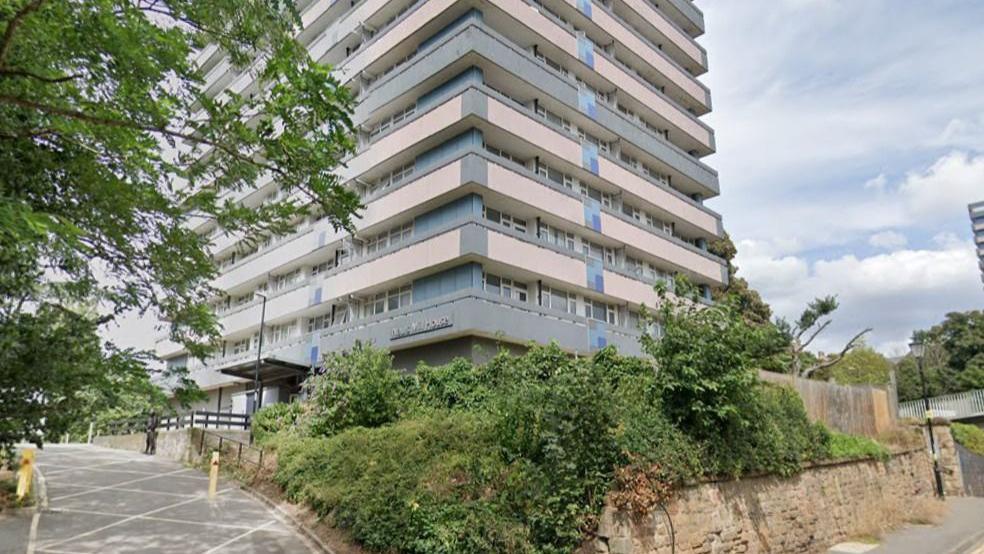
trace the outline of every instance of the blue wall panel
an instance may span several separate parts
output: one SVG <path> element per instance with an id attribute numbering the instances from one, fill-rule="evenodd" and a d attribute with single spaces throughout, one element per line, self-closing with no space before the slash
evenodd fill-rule
<path id="1" fill-rule="evenodd" d="M 419 97 L 417 101 L 417 111 L 420 112 L 428 108 L 442 98 L 444 94 L 451 90 L 457 89 L 462 83 L 481 84 L 484 82 L 484 75 L 482 69 L 475 67 L 471 67 Z"/>
<path id="2" fill-rule="evenodd" d="M 415 172 L 421 172 L 458 151 L 474 147 L 480 148 L 483 143 L 483 137 L 482 132 L 477 129 L 471 129 L 418 156 L 415 162 Z"/>
<path id="3" fill-rule="evenodd" d="M 582 167 L 596 175 L 599 174 L 598 147 L 590 143 L 584 142 L 582 145 Z"/>
<path id="4" fill-rule="evenodd" d="M 446 224 L 472 216 L 481 216 L 483 204 L 481 196 L 474 194 L 470 194 L 416 217 L 414 221 L 414 234 L 421 234 Z"/>
<path id="5" fill-rule="evenodd" d="M 413 303 L 423 302 L 461 290 L 477 288 L 481 288 L 482 278 L 482 268 L 480 264 L 470 263 L 432 275 L 418 279 L 413 282 Z"/>
<path id="6" fill-rule="evenodd" d="M 586 37 L 583 34 L 578 36 L 577 42 L 578 56 L 581 61 L 590 67 L 594 69 L 594 44 Z"/>
<path id="7" fill-rule="evenodd" d="M 591 289 L 600 293 L 605 293 L 604 272 L 603 262 L 594 258 L 587 258 L 586 263 L 586 286 Z"/>
<path id="8" fill-rule="evenodd" d="M 448 35 L 458 27 L 469 21 L 480 21 L 484 18 L 482 12 L 476 9 L 472 9 L 454 20 L 439 31 L 424 41 L 418 46 L 417 50 L 420 51 L 424 50 L 433 44 L 439 41 L 444 37 Z"/>

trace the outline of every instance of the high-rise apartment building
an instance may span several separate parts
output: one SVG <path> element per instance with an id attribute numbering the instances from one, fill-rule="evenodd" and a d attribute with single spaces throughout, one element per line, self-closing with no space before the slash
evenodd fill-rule
<path id="1" fill-rule="evenodd" d="M 984 282 L 984 201 L 979 201 L 968 206 L 973 231 L 976 249 L 979 260 L 979 264 L 982 274 L 982 282 Z"/>
<path id="2" fill-rule="evenodd" d="M 161 341 L 157 351 L 171 364 L 187 364 L 202 387 L 212 392 L 208 407 L 248 411 L 263 308 L 261 294 L 267 298 L 260 371 L 264 384 L 264 403 L 285 399 L 321 355 L 364 341 L 391 349 L 399 366 L 493 355 L 498 346 L 555 341 L 571 353 L 587 353 L 610 344 L 629 354 L 639 353 L 640 307 L 657 303 L 654 284 L 681 273 L 708 292 L 728 279 L 725 262 L 708 252 L 708 244 L 722 235 L 722 218 L 703 203 L 719 193 L 718 176 L 700 160 L 715 151 L 714 133 L 700 118 L 711 110 L 710 92 L 697 78 L 707 71 L 706 51 L 694 40 L 704 31 L 702 13 L 688 0 L 314 0 L 298 2 L 305 30 L 298 36 L 316 59 L 332 67 L 357 94 L 358 151 L 340 171 L 344 181 L 361 193 L 366 207 L 354 236 L 332 230 L 327 221 L 299 220 L 295 233 L 248 249 L 206 222 L 198 230 L 214 236 L 214 256 L 222 270 L 214 285 L 227 293 L 214 304 L 224 330 L 224 350 L 211 360 L 188 360 L 177 345 Z M 233 73 L 220 52 L 207 50 L 199 56 L 210 90 L 245 90 L 251 85 L 249 75 Z M 265 186 L 240 199 L 254 206 L 279 193 Z"/>

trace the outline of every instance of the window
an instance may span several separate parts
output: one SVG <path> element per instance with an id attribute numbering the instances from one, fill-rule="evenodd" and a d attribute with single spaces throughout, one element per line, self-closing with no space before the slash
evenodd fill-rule
<path id="1" fill-rule="evenodd" d="M 568 132 L 572 132 L 573 127 L 570 121 L 560 116 L 538 104 L 535 109 L 535 113 L 542 118 L 555 125 L 562 128 Z"/>
<path id="2" fill-rule="evenodd" d="M 611 208 L 614 206 L 614 199 L 613 195 L 601 191 L 582 182 L 580 185 L 580 193 L 599 202 L 604 206 Z"/>
<path id="3" fill-rule="evenodd" d="M 316 276 L 320 274 L 324 274 L 334 268 L 334 259 L 312 266 L 311 275 Z"/>
<path id="4" fill-rule="evenodd" d="M 576 296 L 568 292 L 545 286 L 543 286 L 541 294 L 541 305 L 548 308 L 568 313 L 576 313 Z"/>
<path id="5" fill-rule="evenodd" d="M 576 251 L 577 237 L 572 233 L 564 231 L 543 223 L 540 223 L 540 231 L 541 237 L 549 243 L 571 251 Z"/>
<path id="6" fill-rule="evenodd" d="M 367 255 L 386 248 L 406 241 L 411 238 L 413 230 L 413 223 L 409 222 L 368 239 L 365 244 L 365 252 Z"/>
<path id="7" fill-rule="evenodd" d="M 308 323 L 307 330 L 310 333 L 316 332 L 316 331 L 328 328 L 330 325 L 330 314 L 326 314 L 313 317 L 308 319 Z"/>
<path id="8" fill-rule="evenodd" d="M 381 133 L 398 124 L 415 113 L 416 104 L 411 104 L 411 105 L 401 110 L 400 110 L 383 120 L 370 130 L 370 138 L 373 138 Z"/>
<path id="9" fill-rule="evenodd" d="M 235 297 L 232 304 L 236 307 L 244 305 L 250 302 L 254 299 L 254 294 L 255 293 L 251 292 L 246 294 Z"/>
<path id="10" fill-rule="evenodd" d="M 610 265 L 615 265 L 615 251 L 613 248 L 605 247 L 593 242 L 587 241 L 582 239 L 582 253 L 587 256 L 594 259 L 601 260 Z"/>
<path id="11" fill-rule="evenodd" d="M 409 306 L 412 304 L 412 285 L 408 285 L 379 293 L 371 297 L 365 306 L 364 312 L 367 317 L 380 314 Z"/>
<path id="12" fill-rule="evenodd" d="M 508 298 L 524 302 L 528 302 L 528 288 L 526 284 L 516 282 L 508 278 L 503 278 L 490 274 L 484 274 L 483 278 L 485 286 L 485 290 L 491 294 Z"/>
<path id="13" fill-rule="evenodd" d="M 415 167 L 415 162 L 411 162 L 399 167 L 381 177 L 376 183 L 372 190 L 376 190 L 381 188 L 385 189 L 391 186 L 396 185 L 408 179 L 413 174 Z"/>
<path id="14" fill-rule="evenodd" d="M 485 143 L 484 147 L 486 150 L 494 155 L 511 161 L 517 164 L 526 167 L 526 162 L 517 156 L 491 145 Z"/>
<path id="15" fill-rule="evenodd" d="M 232 345 L 231 352 L 232 355 L 236 355 L 246 353 L 250 351 L 251 347 L 251 342 L 250 338 L 246 338 L 234 342 Z"/>
<path id="16" fill-rule="evenodd" d="M 526 220 L 517 218 L 508 214 L 506 214 L 492 208 L 486 207 L 484 208 L 485 218 L 488 220 L 501 225 L 506 228 L 514 229 L 525 234 L 527 231 L 527 224 Z"/>
<path id="17" fill-rule="evenodd" d="M 614 306 L 601 301 L 589 300 L 585 300 L 585 315 L 587 318 L 608 323 L 613 325 L 617 323 L 616 316 L 616 311 Z"/>
<path id="18" fill-rule="evenodd" d="M 278 325 L 271 327 L 268 333 L 268 336 L 271 344 L 283 342 L 288 340 L 296 334 L 297 328 L 296 323 L 292 322 L 286 324 Z"/>
<path id="19" fill-rule="evenodd" d="M 271 277 L 269 289 L 273 292 L 283 290 L 289 287 L 299 280 L 301 273 L 300 267 L 286 274 Z"/>

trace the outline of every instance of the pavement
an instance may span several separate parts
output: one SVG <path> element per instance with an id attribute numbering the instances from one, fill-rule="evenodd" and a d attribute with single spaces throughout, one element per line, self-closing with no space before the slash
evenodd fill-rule
<path id="1" fill-rule="evenodd" d="M 25 511 L 0 515 L 0 554 L 69 554 L 100 553 L 183 554 L 306 553 L 321 552 L 290 526 L 280 513 L 242 490 L 234 483 L 220 481 L 216 498 L 210 501 L 207 496 L 208 477 L 200 471 L 158 457 L 85 445 L 49 445 L 37 453 L 37 466 L 43 478 L 39 484 L 46 491 L 47 505 L 42 504 L 36 512 Z"/>
<path id="2" fill-rule="evenodd" d="M 857 553 L 878 554 L 984 554 L 984 498 L 964 497 L 949 497 L 946 501 L 949 509 L 948 514 L 939 526 L 911 526 L 888 534 L 879 545 L 865 545 L 849 543 L 835 546 L 829 550 L 829 554 L 853 554 Z"/>

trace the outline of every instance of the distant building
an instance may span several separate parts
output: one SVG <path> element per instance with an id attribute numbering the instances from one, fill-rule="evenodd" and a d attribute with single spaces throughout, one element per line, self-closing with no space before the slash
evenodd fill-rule
<path id="1" fill-rule="evenodd" d="M 975 239 L 975 243 L 979 260 L 979 266 L 982 272 L 982 282 L 984 282 L 984 201 L 980 201 L 969 205 L 969 212 Z"/>
<path id="2" fill-rule="evenodd" d="M 398 367 L 413 368 L 420 360 L 442 364 L 460 355 L 480 362 L 503 344 L 519 349 L 529 341 L 554 341 L 570 353 L 587 353 L 611 344 L 628 354 L 639 354 L 640 307 L 657 303 L 654 285 L 681 273 L 698 285 L 709 302 L 711 288 L 727 284 L 727 263 L 707 250 L 723 233 L 722 218 L 703 203 L 719 194 L 718 174 L 701 160 L 715 151 L 714 131 L 700 118 L 711 110 L 710 91 L 698 78 L 707 71 L 706 51 L 695 39 L 704 32 L 703 15 L 691 0 L 487 0 L 376 0 L 336 2 L 297 2 L 305 27 L 298 39 L 351 89 L 357 98 L 358 151 L 339 172 L 343 182 L 359 192 L 366 208 L 353 236 L 316 217 L 298 222 L 294 233 L 249 245 L 206 220 L 194 230 L 213 239 L 212 253 L 219 267 L 214 308 L 223 329 L 223 348 L 208 360 L 192 360 L 179 345 L 163 339 L 156 348 L 170 366 L 185 366 L 210 397 L 206 408 L 251 412 L 253 377 L 258 365 L 264 403 L 290 400 L 298 384 L 324 353 L 350 348 L 357 339 L 391 349 Z M 251 73 L 236 73 L 219 49 L 206 48 L 198 58 L 208 92 L 248 90 Z M 252 207 L 282 194 L 270 183 L 236 197 Z M 261 360 L 257 362 L 262 317 L 266 317 Z"/>

